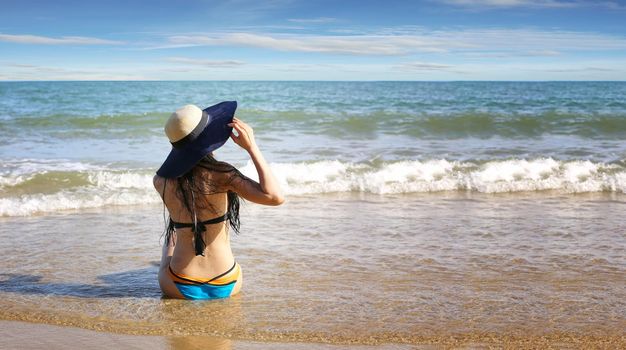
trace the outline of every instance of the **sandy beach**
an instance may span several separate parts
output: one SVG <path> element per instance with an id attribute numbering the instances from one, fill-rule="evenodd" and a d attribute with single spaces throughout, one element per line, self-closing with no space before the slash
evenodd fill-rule
<path id="1" fill-rule="evenodd" d="M 41 349 L 109 349 L 113 348 L 134 349 L 177 349 L 181 350 L 210 349 L 214 350 L 261 349 L 296 349 L 329 350 L 338 349 L 361 350 L 379 349 L 386 350 L 420 350 L 457 348 L 462 349 L 489 349 L 506 348 L 529 349 L 533 348 L 552 349 L 616 349 L 626 347 L 626 340 L 623 335 L 605 336 L 558 334 L 539 337 L 509 336 L 500 336 L 491 334 L 464 336 L 423 338 L 419 343 L 405 344 L 391 344 L 387 343 L 372 345 L 346 344 L 329 344 L 309 342 L 291 342 L 287 339 L 281 342 L 236 340 L 206 336 L 143 336 L 101 332 L 72 327 L 65 327 L 13 321 L 0 321 L 0 335 L 3 340 L 3 348 L 12 349 L 36 350 Z"/>
<path id="2" fill-rule="evenodd" d="M 0 319 L 84 328 L 110 334 L 152 335 L 156 338 L 123 338 L 119 341 L 167 343 L 171 337 L 203 342 L 206 335 L 234 341 L 234 348 L 246 348 L 258 341 L 351 345 L 425 346 L 435 344 L 457 347 L 537 346 L 611 348 L 624 343 L 623 251 L 620 214 L 625 199 L 602 195 L 563 196 L 558 194 L 472 195 L 449 194 L 412 195 L 402 206 L 377 196 L 329 195 L 318 198 L 294 198 L 282 208 L 267 208 L 245 205 L 243 226 L 258 225 L 233 239 L 235 253 L 247 276 L 243 293 L 227 300 L 196 303 L 162 299 L 155 279 L 159 248 L 158 233 L 162 224 L 158 206 L 110 208 L 23 218 L 2 218 L 2 250 L 15 252 L 7 258 L 0 282 Z M 334 225 L 327 225 L 323 230 L 310 222 L 288 220 L 317 210 L 321 213 L 334 209 Z M 88 236 L 68 250 L 71 228 Z M 342 234 L 352 226 L 367 222 L 369 230 L 347 236 Z M 395 213 L 375 222 L 368 220 L 378 212 Z M 46 241 L 46 251 L 31 251 L 32 244 L 41 245 Z M 572 220 L 570 227 L 561 227 L 564 216 Z M 517 227 L 525 235 L 515 235 L 510 227 Z M 137 234 L 129 236 L 122 226 L 129 227 Z M 376 241 L 371 239 L 370 231 L 378 232 Z M 60 334 L 79 331 L 62 328 Z M 7 233 L 21 231 L 20 237 Z M 276 232 L 276 224 L 285 230 Z"/>

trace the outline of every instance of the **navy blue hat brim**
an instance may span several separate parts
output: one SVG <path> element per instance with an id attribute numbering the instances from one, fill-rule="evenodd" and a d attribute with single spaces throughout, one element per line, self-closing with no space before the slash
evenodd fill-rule
<path id="1" fill-rule="evenodd" d="M 229 138 L 232 132 L 232 128 L 227 125 L 232 122 L 237 105 L 237 101 L 226 101 L 209 107 L 203 110 L 208 114 L 208 121 L 206 126 L 196 139 L 179 148 L 172 148 L 164 163 L 157 171 L 157 175 L 167 178 L 176 178 L 181 176 L 189 171 L 204 157 L 224 144 Z"/>

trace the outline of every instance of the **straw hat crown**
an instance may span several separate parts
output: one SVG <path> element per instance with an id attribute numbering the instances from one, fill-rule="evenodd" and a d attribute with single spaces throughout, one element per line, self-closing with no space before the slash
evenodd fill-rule
<path id="1" fill-rule="evenodd" d="M 203 112 L 199 107 L 189 104 L 178 109 L 173 113 L 171 115 L 167 121 L 165 127 L 165 133 L 171 143 L 173 143 L 181 140 L 191 133 L 198 125 L 201 121 Z"/>

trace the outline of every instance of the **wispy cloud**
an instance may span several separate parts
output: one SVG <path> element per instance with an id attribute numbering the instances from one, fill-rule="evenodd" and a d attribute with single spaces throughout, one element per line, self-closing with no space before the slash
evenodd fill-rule
<path id="1" fill-rule="evenodd" d="M 392 69 L 397 70 L 403 71 L 409 73 L 420 73 L 439 72 L 443 72 L 458 73 L 463 74 L 467 72 L 459 69 L 453 65 L 436 63 L 428 62 L 416 61 L 411 62 L 407 62 L 398 64 L 391 67 Z"/>
<path id="2" fill-rule="evenodd" d="M 553 57 L 562 55 L 563 53 L 559 51 L 553 50 L 541 50 L 519 51 L 497 51 L 493 51 L 471 52 L 465 52 L 462 54 L 466 57 L 475 58 L 505 58 L 528 57 Z"/>
<path id="3" fill-rule="evenodd" d="M 6 63 L 4 67 L 14 67 L 10 71 L 0 72 L 5 78 L 4 80 L 150 80 L 149 77 L 123 69 L 115 68 L 79 69 L 51 66 L 34 65 L 17 63 Z"/>
<path id="4" fill-rule="evenodd" d="M 575 7 L 580 6 L 580 1 L 544 0 L 442 0 L 441 2 L 452 5 L 456 5 L 466 7 L 521 7 L 519 6 L 528 7 L 536 7 L 559 8 Z"/>
<path id="5" fill-rule="evenodd" d="M 590 7 L 603 8 L 617 10 L 624 10 L 626 7 L 614 1 L 602 1 L 580 0 L 440 0 L 441 3 L 457 6 L 469 9 L 487 9 L 510 8 L 516 7 L 556 9 L 571 8 Z"/>
<path id="6" fill-rule="evenodd" d="M 261 1 L 257 0 L 214 0 L 208 1 L 204 0 L 199 2 L 205 3 L 210 9 L 206 14 L 208 20 L 215 18 L 234 18 L 238 23 L 255 22 L 262 18 L 266 18 L 279 11 L 284 11 L 293 8 L 298 4 L 299 0 L 265 0 Z"/>
<path id="7" fill-rule="evenodd" d="M 534 56 L 541 57 L 554 56 L 558 56 L 562 54 L 561 52 L 554 50 L 550 50 L 546 49 L 548 50 L 532 50 L 521 54 L 521 56 Z"/>
<path id="8" fill-rule="evenodd" d="M 33 68 L 37 67 L 37 66 L 29 64 L 14 63 L 10 63 L 6 65 L 10 67 L 23 68 Z"/>
<path id="9" fill-rule="evenodd" d="M 164 60 L 172 63 L 176 63 L 180 64 L 197 66 L 209 68 L 232 68 L 239 67 L 246 64 L 245 62 L 236 60 L 209 60 L 199 59 L 184 57 L 169 57 Z"/>
<path id="10" fill-rule="evenodd" d="M 584 67 L 580 68 L 573 68 L 551 69 L 547 69 L 541 70 L 546 72 L 565 73 L 570 73 L 591 72 L 618 72 L 619 70 L 611 68 L 601 67 Z"/>
<path id="11" fill-rule="evenodd" d="M 334 54 L 400 56 L 415 53 L 443 53 L 463 51 L 484 52 L 515 52 L 522 56 L 555 56 L 566 50 L 626 50 L 626 38 L 604 34 L 568 31 L 527 29 L 504 29 L 490 28 L 488 29 L 442 30 L 416 30 L 412 33 L 396 34 L 329 35 L 283 34 L 257 34 L 241 32 L 233 33 L 213 33 L 202 35 L 179 35 L 167 37 L 168 43 L 157 48 L 175 48 L 189 46 L 232 46 L 261 48 L 280 51 L 307 52 Z"/>
<path id="12" fill-rule="evenodd" d="M 543 63 L 539 62 L 524 63 L 504 62 L 485 63 L 467 62 L 451 64 L 435 61 L 410 61 L 393 64 L 387 63 L 364 64 L 352 63 L 293 63 L 279 62 L 264 64 L 248 63 L 237 69 L 200 69 L 193 65 L 146 64 L 134 67 L 117 66 L 117 65 L 93 67 L 70 67 L 39 65 L 31 65 L 8 61 L 0 62 L 0 80 L 182 80 L 248 80 L 253 79 L 272 80 L 279 76 L 281 80 L 412 80 L 420 79 L 437 80 L 559 80 L 622 80 L 626 72 L 620 59 L 588 61 L 584 63 L 566 62 Z"/>
<path id="13" fill-rule="evenodd" d="M 1 34 L 0 32 L 0 41 L 24 44 L 58 45 L 115 45 L 124 44 L 124 42 L 90 37 L 70 36 L 64 36 L 59 38 L 31 35 L 23 35 Z"/>
<path id="14" fill-rule="evenodd" d="M 341 36 L 297 35 L 287 34 L 279 35 L 243 33 L 227 33 L 229 34 L 197 35 L 189 36 L 185 35 L 173 36 L 168 39 L 171 45 L 210 45 L 256 47 L 284 51 L 327 53 L 336 54 L 369 55 L 403 55 L 414 51 L 425 52 L 445 52 L 452 47 L 473 47 L 473 45 L 441 38 L 435 39 L 423 36 L 379 36 L 375 35 Z"/>
<path id="15" fill-rule="evenodd" d="M 433 63 L 416 61 L 414 62 L 409 62 L 400 64 L 396 66 L 398 68 L 402 70 L 413 71 L 422 71 L 445 70 L 449 70 L 454 67 L 452 65 Z"/>
<path id="16" fill-rule="evenodd" d="M 296 18 L 288 19 L 289 22 L 299 23 L 306 24 L 318 24 L 334 22 L 336 21 L 336 18 L 326 17 L 318 17 L 316 18 Z"/>

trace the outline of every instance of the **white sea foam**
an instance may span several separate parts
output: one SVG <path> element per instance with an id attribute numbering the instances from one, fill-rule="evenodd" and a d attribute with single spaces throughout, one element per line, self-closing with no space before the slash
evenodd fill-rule
<path id="1" fill-rule="evenodd" d="M 64 189 L 52 194 L 46 194 L 38 193 L 0 198 L 0 216 L 24 216 L 36 213 L 52 212 L 62 210 L 89 208 L 94 208 L 115 205 L 131 205 L 157 203 L 161 200 L 152 187 L 151 175 L 131 173 L 118 173 L 102 171 L 95 171 L 87 173 L 87 177 L 90 181 L 89 185 Z"/>
<path id="2" fill-rule="evenodd" d="M 153 203 L 157 203 L 160 199 L 156 193 L 140 192 L 95 193 L 84 193 L 87 191 L 75 192 L 62 191 L 54 194 L 45 195 L 41 194 L 22 196 L 20 197 L 0 198 L 0 216 L 25 216 L 37 213 L 53 212 L 63 210 L 90 208 L 94 208 L 115 205 L 132 205 Z"/>
<path id="3" fill-rule="evenodd" d="M 339 192 L 364 192 L 383 195 L 388 194 L 448 191 L 472 191 L 486 193 L 557 190 L 567 193 L 596 192 L 611 192 L 626 193 L 626 170 L 623 166 L 585 161 L 559 161 L 548 157 L 531 160 L 519 159 L 494 161 L 479 163 L 439 160 L 409 160 L 377 164 L 341 162 L 336 160 L 292 163 L 275 163 L 271 166 L 286 195 L 297 195 Z M 58 164 L 13 165 L 11 171 L 0 172 L 0 216 L 18 216 L 72 209 L 90 208 L 114 205 L 131 205 L 157 203 L 161 200 L 152 187 L 152 170 L 119 170 L 74 163 Z M 29 186 L 27 180 L 54 170 L 57 177 L 67 173 L 67 187 L 63 181 L 53 193 L 38 193 L 34 191 L 23 191 Z M 240 171 L 254 179 L 258 179 L 254 166 L 250 161 Z M 71 183 L 78 175 L 82 179 L 77 183 Z M 22 186 L 17 190 L 11 190 L 16 185 Z"/>
<path id="4" fill-rule="evenodd" d="M 26 158 L 22 159 L 12 159 L 2 160 L 0 167 L 0 191 L 4 187 L 15 186 L 31 180 L 37 175 L 44 174 L 54 171 L 75 172 L 83 172 L 91 170 L 104 169 L 106 168 L 80 162 L 74 162 L 62 159 L 31 159 Z"/>
<path id="5" fill-rule="evenodd" d="M 622 166 L 586 161 L 558 161 L 551 158 L 543 158 L 532 160 L 499 160 L 480 164 L 469 162 L 438 160 L 420 161 L 416 160 L 394 162 L 376 166 L 359 163 L 355 164 L 336 161 L 323 161 L 311 163 L 281 164 L 271 164 L 287 195 L 308 194 L 334 192 L 348 192 L 352 191 L 385 194 L 448 191 L 473 191 L 487 193 L 553 190 L 561 190 L 568 193 L 595 192 L 605 191 L 626 193 L 626 170 Z M 253 165 L 249 163 L 241 170 L 248 176 L 256 178 Z"/>
<path id="6" fill-rule="evenodd" d="M 152 189 L 152 179 L 153 175 L 149 174 L 144 174 L 129 172 L 95 171 L 97 172 L 90 172 L 88 176 L 89 182 L 94 184 L 97 188 L 110 189 Z"/>
<path id="7" fill-rule="evenodd" d="M 0 216 L 24 216 L 32 214 L 74 209 L 93 208 L 114 205 L 132 205 L 148 203 L 156 203 L 161 200 L 152 188 L 152 175 L 145 171 L 122 171 L 85 163 L 60 160 L 40 160 L 20 159 L 5 161 L 0 169 Z M 64 181 L 55 184 L 54 193 L 33 193 L 29 189 L 29 182 L 37 177 L 44 177 L 41 181 L 50 180 L 45 178 L 53 172 Z M 14 186 L 20 186 L 19 191 L 14 190 Z M 84 179 L 77 183 L 76 178 Z"/>
<path id="8" fill-rule="evenodd" d="M 92 164 L 62 159 L 36 159 L 23 158 L 19 159 L 3 159 L 0 169 L 0 174 L 12 173 L 15 174 L 27 174 L 44 171 L 70 170 L 75 171 L 82 171 L 100 168 L 97 166 Z"/>

